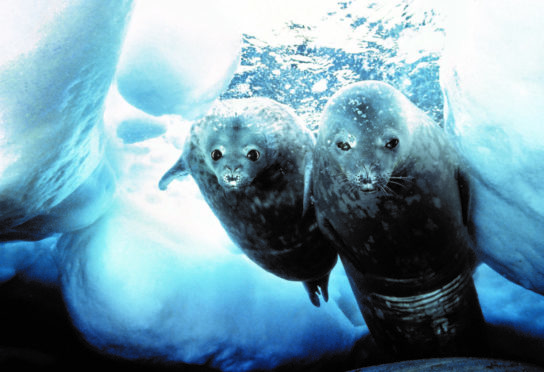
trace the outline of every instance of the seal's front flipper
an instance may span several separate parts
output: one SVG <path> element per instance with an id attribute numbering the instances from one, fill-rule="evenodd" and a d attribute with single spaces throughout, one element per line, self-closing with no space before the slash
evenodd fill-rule
<path id="1" fill-rule="evenodd" d="M 328 291 L 329 273 L 324 276 L 316 280 L 303 282 L 304 287 L 306 290 L 313 305 L 320 308 L 320 303 L 318 295 L 321 294 L 325 302 L 328 302 L 329 296 Z"/>
<path id="2" fill-rule="evenodd" d="M 321 294 L 325 302 L 328 302 L 329 298 L 328 287 L 330 275 L 330 273 L 327 274 L 316 281 L 318 285 L 321 290 Z"/>
<path id="3" fill-rule="evenodd" d="M 469 217 L 470 209 L 471 197 L 470 188 L 470 184 L 467 176 L 461 169 L 457 169 L 456 173 L 456 177 L 458 185 L 462 211 L 462 217 L 464 225 L 468 226 L 470 215 Z"/>
<path id="4" fill-rule="evenodd" d="M 472 212 L 470 182 L 470 176 L 460 169 L 457 169 L 456 174 L 461 204 L 461 208 L 463 224 L 467 226 L 467 230 L 469 235 L 469 244 L 471 248 L 468 259 L 473 273 L 476 269 L 483 261 L 482 257 L 480 257 L 477 248 L 476 250 L 475 233 L 475 228 L 471 216 Z"/>
<path id="5" fill-rule="evenodd" d="M 168 186 L 175 178 L 179 178 L 188 175 L 190 172 L 189 167 L 182 153 L 182 155 L 178 160 L 162 177 L 158 185 L 161 190 L 165 190 Z"/>
<path id="6" fill-rule="evenodd" d="M 313 154 L 310 152 L 308 152 L 305 157 L 304 174 L 304 183 L 303 206 L 303 212 L 302 216 L 305 216 L 307 212 L 311 202 L 311 179 L 313 160 Z"/>
<path id="7" fill-rule="evenodd" d="M 320 307 L 320 302 L 318 297 L 319 291 L 318 287 L 315 282 L 314 282 L 308 281 L 310 282 L 303 282 L 303 285 L 308 294 L 310 300 L 314 306 L 319 307 Z"/>

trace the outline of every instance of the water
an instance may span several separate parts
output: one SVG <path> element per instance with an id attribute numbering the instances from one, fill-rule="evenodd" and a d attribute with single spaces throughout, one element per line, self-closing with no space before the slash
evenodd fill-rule
<path id="1" fill-rule="evenodd" d="M 385 1 L 376 2 L 352 1 L 335 3 L 329 2 L 330 9 L 302 23 L 297 22 L 300 13 L 288 14 L 276 20 L 271 30 L 260 28 L 244 34 L 241 64 L 223 98 L 237 98 L 255 96 L 266 96 L 293 107 L 301 117 L 305 119 L 309 127 L 315 129 L 318 125 L 320 114 L 329 97 L 341 87 L 350 83 L 362 80 L 380 80 L 388 82 L 404 93 L 439 124 L 443 121 L 443 101 L 439 80 L 439 58 L 443 47 L 444 33 L 442 16 L 431 7 L 432 2 L 419 0 L 399 2 Z"/>

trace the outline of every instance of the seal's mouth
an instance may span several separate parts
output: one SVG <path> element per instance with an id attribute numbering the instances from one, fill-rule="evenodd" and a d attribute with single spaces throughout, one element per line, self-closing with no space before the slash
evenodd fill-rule
<path id="1" fill-rule="evenodd" d="M 377 191 L 377 188 L 373 187 L 375 186 L 371 184 L 370 185 L 366 184 L 362 184 L 364 185 L 361 185 L 361 191 L 364 193 L 373 193 Z"/>
<path id="2" fill-rule="evenodd" d="M 220 178 L 220 183 L 222 187 L 223 187 L 225 191 L 234 191 L 242 189 L 245 184 L 246 184 L 245 179 L 238 175 L 227 174 Z"/>
<path id="3" fill-rule="evenodd" d="M 359 186 L 360 191 L 364 192 L 365 193 L 372 193 L 377 191 L 378 187 L 374 179 L 369 175 L 368 174 L 363 176 L 363 175 L 358 174 L 356 178 L 356 181 Z"/>

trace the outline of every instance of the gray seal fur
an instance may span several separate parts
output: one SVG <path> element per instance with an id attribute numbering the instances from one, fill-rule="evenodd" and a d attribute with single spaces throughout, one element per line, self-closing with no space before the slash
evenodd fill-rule
<path id="1" fill-rule="evenodd" d="M 377 344 L 393 355 L 403 357 L 419 357 L 461 355 L 474 352 L 482 338 L 483 319 L 472 278 L 474 259 L 469 238 L 467 214 L 470 193 L 456 153 L 448 142 L 443 130 L 398 91 L 386 83 L 367 81 L 353 84 L 342 89 L 329 100 L 322 115 L 313 162 L 312 187 L 319 226 L 334 244 L 339 253 L 365 321 Z"/>
<path id="2" fill-rule="evenodd" d="M 159 186 L 163 191 L 174 178 L 190 175 L 194 178 L 204 198 L 215 214 L 230 237 L 244 252 L 252 260 L 266 270 L 284 279 L 303 282 L 313 304 L 319 306 L 318 293 L 327 301 L 329 275 L 337 260 L 337 254 L 318 228 L 313 207 L 307 203 L 309 199 L 307 179 L 310 173 L 315 136 L 302 125 L 292 110 L 286 106 L 267 98 L 249 98 L 219 101 L 203 119 L 193 124 L 181 156 L 175 165 L 160 179 Z"/>

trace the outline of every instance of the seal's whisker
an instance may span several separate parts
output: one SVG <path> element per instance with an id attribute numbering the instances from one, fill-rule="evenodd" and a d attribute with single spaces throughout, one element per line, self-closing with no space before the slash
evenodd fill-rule
<path id="1" fill-rule="evenodd" d="M 383 186 L 382 185 L 378 185 L 378 186 L 383 193 L 387 196 L 390 196 L 390 194 L 387 189 Z"/>
<path id="2" fill-rule="evenodd" d="M 392 176 L 388 178 L 391 180 L 397 180 L 407 182 L 412 182 L 414 179 L 414 177 L 404 176 Z"/>
<path id="3" fill-rule="evenodd" d="M 393 181 L 390 180 L 388 183 L 388 184 L 392 184 L 397 185 L 405 189 L 407 189 L 407 186 L 401 183 Z"/>
<path id="4" fill-rule="evenodd" d="M 379 163 L 377 162 L 375 162 L 371 164 L 370 163 L 369 170 L 372 171 L 379 169 Z"/>
<path id="5" fill-rule="evenodd" d="M 351 193 L 355 193 L 355 192 L 357 189 L 358 188 L 356 184 L 351 183 L 350 186 L 349 192 Z"/>
<path id="6" fill-rule="evenodd" d="M 336 178 L 340 183 L 343 186 L 351 183 L 349 179 L 348 175 L 343 172 L 339 171 L 332 173 L 330 173 L 331 177 Z"/>
<path id="7" fill-rule="evenodd" d="M 388 195 L 392 195 L 397 196 L 399 195 L 392 189 L 386 185 L 382 186 L 384 189 L 388 191 Z"/>

